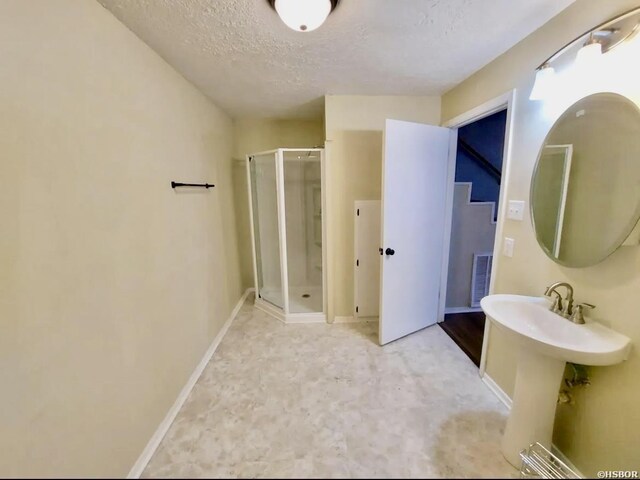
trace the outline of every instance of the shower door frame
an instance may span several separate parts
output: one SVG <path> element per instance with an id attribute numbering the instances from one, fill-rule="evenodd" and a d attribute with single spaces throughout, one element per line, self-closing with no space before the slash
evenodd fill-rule
<path id="1" fill-rule="evenodd" d="M 255 306 L 285 323 L 325 323 L 327 307 L 327 260 L 326 256 L 327 246 L 326 221 L 325 168 L 325 148 L 280 148 L 272 150 L 250 154 L 246 156 L 247 181 L 249 200 L 250 226 L 252 245 L 253 268 L 255 291 Z M 289 296 L 288 267 L 286 225 L 286 216 L 284 168 L 284 152 L 319 152 L 320 156 L 321 178 L 322 264 L 322 312 L 304 313 L 290 313 Z M 278 225 L 280 260 L 280 265 L 283 305 L 282 309 L 262 299 L 260 295 L 258 276 L 256 242 L 256 236 L 254 224 L 254 211 L 251 169 L 251 158 L 259 155 L 274 155 L 276 173 L 277 217 Z"/>

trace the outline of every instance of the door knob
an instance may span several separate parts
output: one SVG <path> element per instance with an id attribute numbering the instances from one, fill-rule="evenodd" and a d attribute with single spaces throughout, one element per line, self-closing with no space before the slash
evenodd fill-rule
<path id="1" fill-rule="evenodd" d="M 392 248 L 388 248 L 385 250 L 385 254 L 388 255 L 390 255 L 391 256 L 395 254 L 395 250 L 391 249 Z"/>

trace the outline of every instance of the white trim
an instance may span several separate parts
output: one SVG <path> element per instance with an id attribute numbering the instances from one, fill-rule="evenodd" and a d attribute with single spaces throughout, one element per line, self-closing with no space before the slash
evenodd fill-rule
<path id="1" fill-rule="evenodd" d="M 505 93 L 486 102 L 443 123 L 442 126 L 452 128 L 459 128 L 491 115 L 505 109 L 505 106 L 513 102 L 513 97 L 515 93 L 515 89 Z"/>
<path id="2" fill-rule="evenodd" d="M 314 313 L 290 313 L 287 315 L 285 317 L 284 323 L 289 324 L 299 324 L 322 323 L 326 323 L 326 317 L 324 313 L 312 312 Z"/>
<path id="3" fill-rule="evenodd" d="M 476 312 L 474 313 L 481 312 L 482 312 L 482 308 L 478 307 L 446 307 L 444 313 L 447 314 L 469 313 Z"/>
<path id="4" fill-rule="evenodd" d="M 288 260 L 287 243 L 286 220 L 285 184 L 284 175 L 284 155 L 282 149 L 278 149 L 276 156 L 276 187 L 279 239 L 281 278 L 281 284 L 283 299 L 283 306 L 285 317 L 289 314 L 289 293 L 288 270 Z"/>
<path id="5" fill-rule="evenodd" d="M 458 131 L 454 128 L 450 128 L 450 136 L 448 166 L 447 179 L 447 191 L 446 191 L 443 247 L 440 279 L 439 300 L 438 310 L 436 319 L 439 324 L 444 321 L 448 280 L 449 262 L 451 237 L 453 217 L 453 212 L 455 188 L 455 177 Z"/>
<path id="6" fill-rule="evenodd" d="M 285 316 L 282 309 L 264 300 L 260 297 L 257 297 L 253 305 L 258 309 L 266 313 L 275 318 L 285 324 Z"/>
<path id="7" fill-rule="evenodd" d="M 360 319 L 355 318 L 352 316 L 335 316 L 334 319 L 333 323 L 336 324 L 358 323 L 362 322 L 361 321 Z"/>
<path id="8" fill-rule="evenodd" d="M 321 312 L 299 313 L 294 313 L 284 314 L 282 310 L 278 307 L 261 298 L 256 298 L 254 305 L 257 309 L 267 314 L 285 324 L 298 324 L 321 323 L 326 323 L 326 315 Z"/>
<path id="9" fill-rule="evenodd" d="M 323 256 L 324 306 L 328 324 L 334 323 L 335 305 L 334 293 L 331 288 L 334 284 L 333 280 L 335 275 L 333 254 L 334 250 L 333 241 L 328 241 L 333 238 L 333 210 L 334 204 L 332 200 L 333 183 L 330 181 L 332 162 L 331 157 L 332 141 L 326 138 L 324 144 L 323 167 L 323 172 L 324 184 L 322 185 L 323 203 L 322 222 L 323 220 L 323 234 L 326 238 L 323 239 Z"/>
<path id="10" fill-rule="evenodd" d="M 128 473 L 127 478 L 132 479 L 138 479 L 141 475 L 165 436 L 199 378 L 226 334 L 233 321 L 249 295 L 255 289 L 249 288 L 243 294 L 237 303 L 224 325 L 214 339 L 182 389 L 175 401 L 158 427 L 143 450 L 141 454 Z"/>
<path id="11" fill-rule="evenodd" d="M 287 148 L 279 148 L 278 150 L 285 152 L 291 152 L 289 151 L 298 152 L 304 152 L 313 151 L 322 152 L 323 148 L 323 147 L 304 148 L 300 147 L 291 147 Z"/>
<path id="12" fill-rule="evenodd" d="M 252 153 L 249 155 L 247 156 L 260 156 L 273 154 L 277 153 L 278 149 L 274 149 L 272 150 L 264 151 Z"/>
<path id="13" fill-rule="evenodd" d="M 486 372 L 481 378 L 483 382 L 510 411 L 512 407 L 512 400 L 500 387 Z M 551 452 L 554 454 L 581 478 L 587 478 L 575 466 L 561 450 L 554 444 L 552 444 Z"/>
<path id="14" fill-rule="evenodd" d="M 321 222 L 322 246 L 321 250 L 322 260 L 322 289 L 323 301 L 322 305 L 323 309 L 323 313 L 325 317 L 324 321 L 327 322 L 328 318 L 328 291 L 327 280 L 328 276 L 327 269 L 327 254 L 328 246 L 327 225 L 326 216 L 328 211 L 326 197 L 326 153 L 324 147 L 320 152 L 321 182 Z"/>
<path id="15" fill-rule="evenodd" d="M 358 272 L 357 259 L 359 251 L 358 247 L 359 229 L 358 214 L 359 206 L 359 202 L 357 199 L 354 203 L 354 208 L 353 212 L 354 218 L 354 234 L 353 238 L 354 244 L 353 274 L 354 284 L 353 307 L 353 319 L 358 319 L 357 305 L 359 304 L 359 298 L 358 294 L 359 288 L 359 278 Z"/>
<path id="16" fill-rule="evenodd" d="M 480 378 L 483 382 L 496 396 L 506 407 L 510 410 L 512 406 L 512 400 L 493 379 L 486 373 Z"/>
<path id="17" fill-rule="evenodd" d="M 451 128 L 459 128 L 505 109 L 507 112 L 505 130 L 505 135 L 502 168 L 502 178 L 499 199 L 499 206 L 497 218 L 492 267 L 492 273 L 489 291 L 490 295 L 495 293 L 495 280 L 499 269 L 501 241 L 503 234 L 507 208 L 508 187 L 513 159 L 512 152 L 516 97 L 516 89 L 511 90 L 443 123 L 444 126 Z M 489 338 L 491 329 L 491 321 L 485 321 L 484 337 L 479 370 L 480 377 L 485 376 Z M 450 234 L 448 239 L 445 237 L 448 246 L 450 240 Z M 445 251 L 449 250 L 447 245 Z"/>
<path id="18" fill-rule="evenodd" d="M 359 317 L 349 316 L 334 316 L 334 324 L 349 324 L 360 323 L 379 322 L 379 316 L 363 316 Z"/>
<path id="19" fill-rule="evenodd" d="M 252 190 L 251 169 L 251 163 L 250 158 L 254 155 L 246 155 L 247 188 L 248 189 L 249 207 L 249 214 L 252 248 L 251 247 L 253 263 L 254 283 L 254 290 L 258 295 L 259 288 L 258 277 L 257 262 L 256 239 L 254 220 L 253 194 Z"/>

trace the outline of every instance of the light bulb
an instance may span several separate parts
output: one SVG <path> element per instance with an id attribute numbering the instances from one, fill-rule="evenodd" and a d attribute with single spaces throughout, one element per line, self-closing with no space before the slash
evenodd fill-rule
<path id="1" fill-rule="evenodd" d="M 331 0 L 275 0 L 275 8 L 282 21 L 291 29 L 301 32 L 307 32 L 315 30 L 323 24 L 331 11 L 332 7 Z"/>
<path id="2" fill-rule="evenodd" d="M 548 97 L 554 85 L 555 73 L 553 67 L 546 65 L 537 70 L 534 84 L 529 99 L 532 100 L 543 100 Z"/>
<path id="3" fill-rule="evenodd" d="M 578 52 L 576 58 L 576 65 L 582 68 L 595 66 L 602 55 L 602 45 L 596 41 L 590 41 L 581 48 Z"/>

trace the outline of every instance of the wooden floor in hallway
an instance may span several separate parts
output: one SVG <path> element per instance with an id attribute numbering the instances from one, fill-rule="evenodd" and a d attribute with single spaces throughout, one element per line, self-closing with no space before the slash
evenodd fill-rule
<path id="1" fill-rule="evenodd" d="M 485 323 L 485 316 L 484 312 L 465 312 L 467 313 L 445 314 L 445 321 L 439 324 L 440 326 L 447 334 L 473 362 L 478 368 L 480 364 Z"/>

